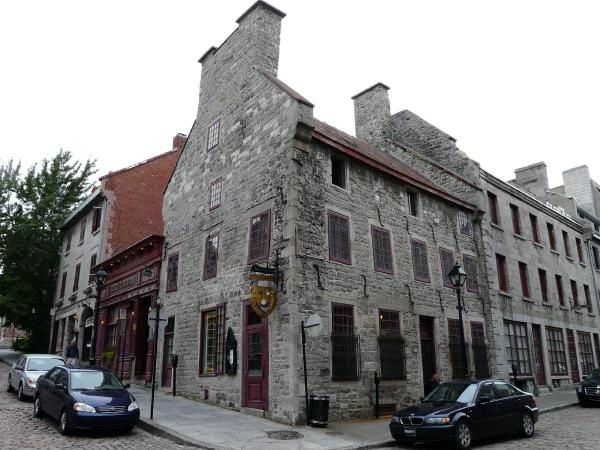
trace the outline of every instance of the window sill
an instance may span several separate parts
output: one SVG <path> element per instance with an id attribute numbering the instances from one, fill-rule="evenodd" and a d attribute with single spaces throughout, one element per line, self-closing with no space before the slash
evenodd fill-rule
<path id="1" fill-rule="evenodd" d="M 566 255 L 566 259 L 570 261 L 570 262 L 574 262 L 574 258 L 568 255 Z"/>
<path id="2" fill-rule="evenodd" d="M 211 378 L 216 377 L 219 375 L 216 373 L 209 374 L 201 373 L 197 375 L 199 376 L 197 377 L 202 378 Z"/>
<path id="3" fill-rule="evenodd" d="M 496 224 L 492 222 L 490 222 L 491 227 L 496 229 L 497 230 L 501 232 L 504 232 L 503 228 L 498 224 Z"/>
<path id="4" fill-rule="evenodd" d="M 534 304 L 535 302 L 536 301 L 528 297 L 522 297 L 522 300 L 525 302 Z"/>
<path id="5" fill-rule="evenodd" d="M 588 316 L 591 317 L 595 317 L 597 316 L 593 313 L 588 312 Z"/>
<path id="6" fill-rule="evenodd" d="M 543 302 L 542 305 L 543 306 L 549 308 L 553 308 L 553 305 L 547 302 Z"/>
<path id="7" fill-rule="evenodd" d="M 562 305 L 561 305 L 558 307 L 562 310 L 567 311 L 570 310 L 566 307 Z"/>
<path id="8" fill-rule="evenodd" d="M 584 312 L 578 309 L 574 309 L 574 312 L 580 315 L 584 314 L 582 313 Z"/>
<path id="9" fill-rule="evenodd" d="M 498 295 L 499 295 L 506 298 L 512 299 L 513 297 L 512 295 L 507 292 L 498 290 Z"/>
<path id="10" fill-rule="evenodd" d="M 557 375 L 551 374 L 551 378 L 554 380 L 555 379 L 570 380 L 570 376 L 568 374 L 566 375 Z"/>
<path id="11" fill-rule="evenodd" d="M 555 255 L 558 256 L 560 256 L 560 253 L 558 251 L 551 249 L 550 248 L 550 252 Z"/>
<path id="12" fill-rule="evenodd" d="M 66 257 L 70 255 L 70 250 L 64 253 L 64 257 Z"/>
<path id="13" fill-rule="evenodd" d="M 84 241 L 81 241 L 76 245 L 81 246 L 84 244 Z"/>
<path id="14" fill-rule="evenodd" d="M 94 237 L 95 235 L 99 234 L 100 230 L 100 228 L 97 229 L 91 232 L 91 233 Z"/>
<path id="15" fill-rule="evenodd" d="M 76 290 L 75 292 L 71 294 L 68 298 L 69 301 L 73 301 L 77 299 L 77 294 L 78 294 Z"/>
<path id="16" fill-rule="evenodd" d="M 587 268 L 587 266 L 584 262 L 580 261 L 579 260 L 579 265 L 585 268 Z"/>
<path id="17" fill-rule="evenodd" d="M 350 192 L 348 188 L 346 187 L 342 187 L 333 183 L 330 182 L 329 185 L 335 189 L 341 192 L 348 194 L 350 194 Z"/>
<path id="18" fill-rule="evenodd" d="M 534 246 L 538 247 L 542 249 L 544 248 L 544 244 L 543 246 L 540 242 L 532 241 Z"/>
<path id="19" fill-rule="evenodd" d="M 332 259 L 327 259 L 327 262 L 341 265 L 346 267 L 350 267 L 352 266 L 352 262 L 351 261 L 349 262 L 340 261 Z"/>
<path id="20" fill-rule="evenodd" d="M 526 238 L 522 235 L 517 233 L 513 233 L 513 236 L 518 239 L 522 241 L 526 241 Z"/>

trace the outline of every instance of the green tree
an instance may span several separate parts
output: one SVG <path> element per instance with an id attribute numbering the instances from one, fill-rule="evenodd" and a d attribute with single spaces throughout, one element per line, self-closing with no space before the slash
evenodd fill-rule
<path id="1" fill-rule="evenodd" d="M 32 351 L 45 351 L 48 345 L 50 318 L 49 313 L 52 306 L 60 260 L 59 251 L 62 245 L 60 226 L 66 216 L 85 198 L 90 188 L 89 178 L 94 172 L 95 161 L 88 160 L 84 163 L 73 161 L 70 152 L 61 150 L 50 160 L 44 159 L 41 164 L 32 166 L 24 176 L 20 175 L 19 166 L 12 163 L 0 167 L 0 260 L 0 316 L 5 316 L 8 322 L 27 332 Z"/>

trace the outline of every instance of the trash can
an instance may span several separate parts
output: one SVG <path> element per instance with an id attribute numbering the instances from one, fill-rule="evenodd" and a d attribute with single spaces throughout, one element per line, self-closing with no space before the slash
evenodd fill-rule
<path id="1" fill-rule="evenodd" d="M 309 399 L 310 425 L 316 427 L 326 427 L 328 424 L 329 396 L 325 395 L 310 395 Z"/>

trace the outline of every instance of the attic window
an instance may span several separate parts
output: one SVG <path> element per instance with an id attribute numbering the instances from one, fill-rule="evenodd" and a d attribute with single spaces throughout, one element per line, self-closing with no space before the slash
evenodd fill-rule
<path id="1" fill-rule="evenodd" d="M 416 191 L 407 188 L 407 193 L 408 211 L 411 216 L 418 217 L 420 216 L 419 199 L 419 193 Z"/>
<path id="2" fill-rule="evenodd" d="M 343 189 L 347 189 L 347 176 L 346 178 L 347 165 L 345 160 L 331 154 L 331 183 Z"/>

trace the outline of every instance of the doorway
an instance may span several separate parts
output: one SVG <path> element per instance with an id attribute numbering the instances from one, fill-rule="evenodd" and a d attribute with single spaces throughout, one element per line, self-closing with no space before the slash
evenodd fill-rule
<path id="1" fill-rule="evenodd" d="M 423 383 L 425 395 L 427 395 L 431 390 L 430 382 L 434 373 L 437 373 L 435 346 L 434 325 L 434 319 L 430 317 L 420 316 L 419 326 L 423 375 Z"/>
<path id="2" fill-rule="evenodd" d="M 243 348 L 243 406 L 263 410 L 268 410 L 268 366 L 269 362 L 268 349 L 268 322 L 267 318 L 261 318 L 248 303 L 244 307 Z"/>
<path id="3" fill-rule="evenodd" d="M 567 335 L 567 339 L 568 349 L 571 366 L 571 374 L 572 381 L 575 385 L 580 382 L 580 379 L 578 363 L 575 341 L 573 330 L 569 329 L 566 329 Z"/>
<path id="4" fill-rule="evenodd" d="M 540 325 L 532 324 L 532 330 L 534 346 L 534 351 L 536 370 L 536 379 L 538 385 L 546 385 L 546 378 L 543 354 L 541 331 Z"/>

